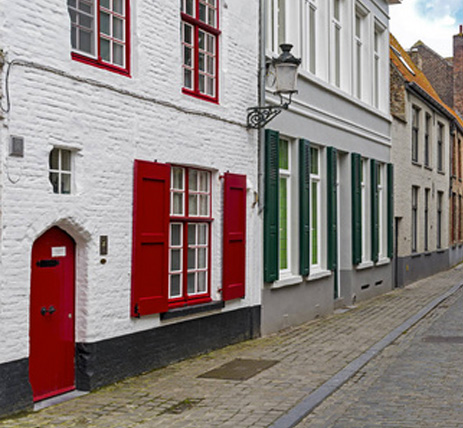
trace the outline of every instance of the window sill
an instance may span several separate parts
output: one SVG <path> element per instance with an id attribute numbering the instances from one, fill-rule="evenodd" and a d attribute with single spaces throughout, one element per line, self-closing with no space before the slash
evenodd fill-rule
<path id="1" fill-rule="evenodd" d="M 98 68 L 103 69 L 123 75 L 129 77 L 131 77 L 129 69 L 124 69 L 113 65 L 98 61 L 98 60 L 84 55 L 76 52 L 71 52 L 71 58 L 76 61 L 94 66 Z"/>
<path id="2" fill-rule="evenodd" d="M 445 253 L 445 249 L 437 249 L 437 251 L 436 251 L 438 254 Z"/>
<path id="3" fill-rule="evenodd" d="M 374 267 L 374 262 L 370 261 L 363 261 L 359 264 L 356 266 L 356 270 L 362 270 Z"/>
<path id="4" fill-rule="evenodd" d="M 424 168 L 430 171 L 433 171 L 433 168 L 427 165 L 425 165 Z"/>
<path id="5" fill-rule="evenodd" d="M 191 306 L 187 306 L 171 309 L 164 313 L 161 313 L 160 316 L 161 321 L 164 321 L 187 316 L 194 315 L 200 313 L 208 312 L 217 310 L 222 309 L 225 305 L 223 301 L 213 301 L 208 303 L 195 305 Z"/>
<path id="6" fill-rule="evenodd" d="M 289 275 L 277 281 L 276 281 L 272 284 L 270 288 L 272 289 L 276 289 L 281 288 L 288 286 L 300 284 L 304 281 L 303 280 L 302 276 L 298 275 Z"/>
<path id="7" fill-rule="evenodd" d="M 422 164 L 417 161 L 414 161 L 412 160 L 411 164 L 421 168 L 422 166 Z"/>
<path id="8" fill-rule="evenodd" d="M 212 97 L 201 93 L 194 90 L 191 90 L 187 88 L 182 88 L 182 93 L 193 97 L 202 100 L 215 104 L 219 104 L 218 97 Z"/>
<path id="9" fill-rule="evenodd" d="M 445 172 L 441 170 L 438 170 L 437 172 L 442 175 L 445 175 Z"/>
<path id="10" fill-rule="evenodd" d="M 411 256 L 411 258 L 417 258 L 421 257 L 421 253 L 412 253 Z"/>
<path id="11" fill-rule="evenodd" d="M 391 259 L 387 257 L 383 257 L 381 258 L 376 262 L 376 266 L 378 266 L 385 265 L 390 263 Z"/>
<path id="12" fill-rule="evenodd" d="M 427 250 L 427 251 L 424 252 L 424 256 L 426 257 L 427 256 L 431 256 L 432 254 L 432 252 L 431 252 Z"/>
<path id="13" fill-rule="evenodd" d="M 309 275 L 307 278 L 308 281 L 313 281 L 317 280 L 331 276 L 331 271 L 327 270 L 318 270 L 309 274 Z"/>

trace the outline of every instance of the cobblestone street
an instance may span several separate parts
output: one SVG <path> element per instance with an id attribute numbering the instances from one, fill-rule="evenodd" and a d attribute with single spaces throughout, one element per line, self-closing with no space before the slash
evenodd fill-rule
<path id="1" fill-rule="evenodd" d="M 356 308 L 270 336 L 232 346 L 121 382 L 76 399 L 35 412 L 0 421 L 0 427 L 197 427 L 268 427 L 309 394 L 430 302 L 463 280 L 463 270 L 455 268 L 369 301 L 358 304 Z M 462 337 L 463 299 L 461 289 L 444 302 L 363 368 L 349 381 L 302 422 L 301 426 L 325 427 L 394 426 L 460 426 L 463 419 L 462 389 L 463 383 L 459 374 L 460 344 L 439 342 L 441 336 Z M 238 381 L 204 378 L 198 376 L 237 358 L 278 361 L 273 366 L 246 380 Z"/>
<path id="2" fill-rule="evenodd" d="M 463 423 L 463 378 L 461 374 L 461 357 L 463 341 L 463 294 L 461 290 L 432 312 L 413 328 L 362 369 L 347 383 L 327 400 L 298 426 L 303 427 L 359 427 L 370 426 L 393 427 L 461 427 Z"/>

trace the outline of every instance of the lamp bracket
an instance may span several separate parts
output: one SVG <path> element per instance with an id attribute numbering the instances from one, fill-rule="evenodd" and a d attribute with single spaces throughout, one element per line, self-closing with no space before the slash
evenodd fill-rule
<path id="1" fill-rule="evenodd" d="M 283 110 L 287 110 L 291 102 L 292 94 L 289 94 L 289 98 L 285 100 L 280 93 L 280 105 L 274 106 L 261 106 L 248 108 L 247 121 L 247 128 L 258 129 L 263 127 L 280 114 Z"/>

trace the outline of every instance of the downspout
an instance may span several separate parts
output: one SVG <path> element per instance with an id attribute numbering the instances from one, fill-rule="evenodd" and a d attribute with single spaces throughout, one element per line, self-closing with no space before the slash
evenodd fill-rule
<path id="1" fill-rule="evenodd" d="M 266 14 L 266 0 L 260 0 L 260 11 L 259 40 L 259 62 L 258 85 L 258 106 L 265 106 L 265 93 L 266 71 L 265 41 L 265 37 L 267 29 Z M 263 213 L 264 205 L 264 187 L 263 183 L 264 177 L 265 149 L 265 130 L 259 127 L 258 132 L 258 202 L 259 214 Z"/>

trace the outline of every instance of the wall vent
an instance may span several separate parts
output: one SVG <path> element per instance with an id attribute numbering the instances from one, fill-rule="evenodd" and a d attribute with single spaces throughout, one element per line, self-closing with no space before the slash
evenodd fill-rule
<path id="1" fill-rule="evenodd" d="M 11 136 L 10 141 L 10 148 L 9 155 L 12 156 L 20 157 L 24 157 L 24 139 L 23 137 Z"/>

